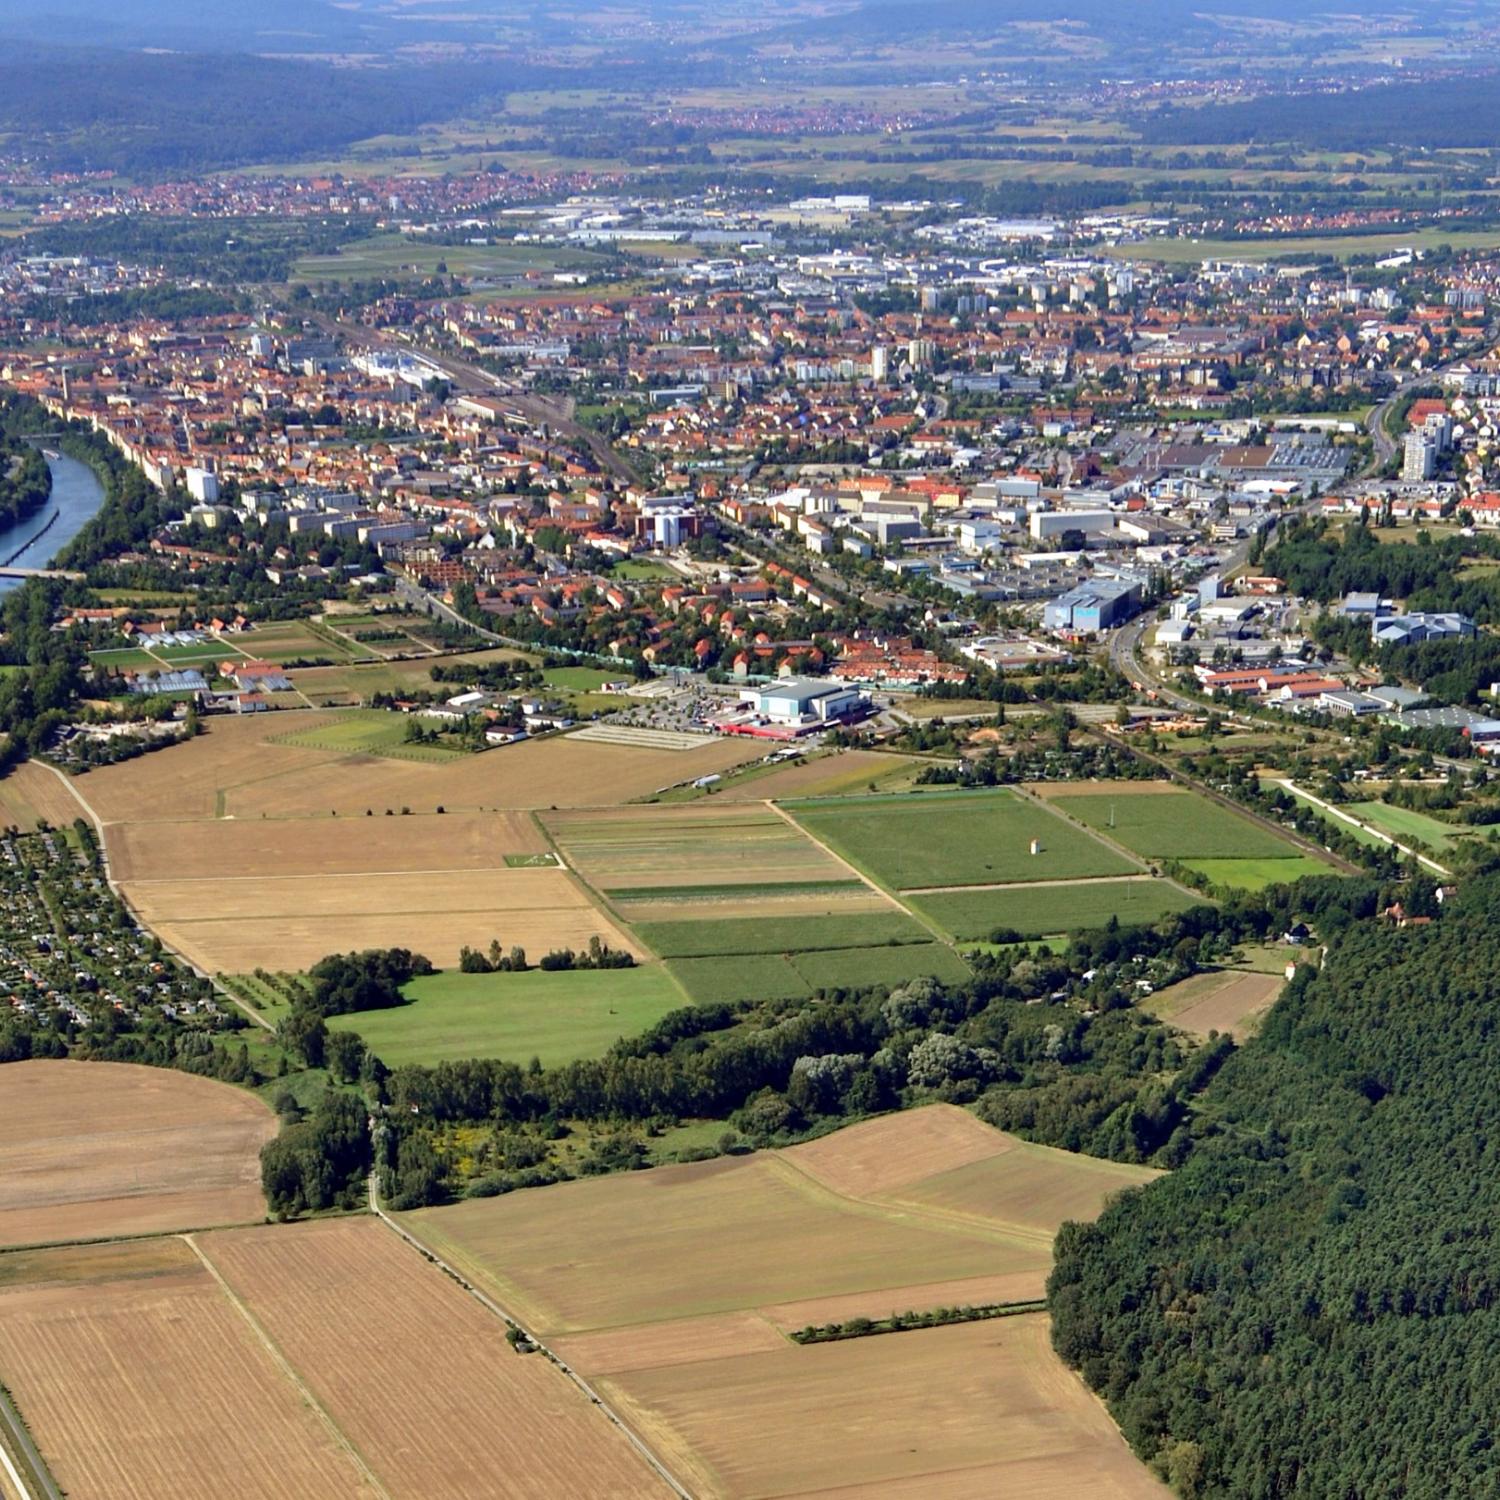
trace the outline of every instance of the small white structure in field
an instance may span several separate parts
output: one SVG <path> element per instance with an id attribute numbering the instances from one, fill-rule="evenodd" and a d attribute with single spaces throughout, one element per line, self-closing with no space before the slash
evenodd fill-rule
<path id="1" fill-rule="evenodd" d="M 1030 842 L 1030 854 L 1035 856 L 1041 853 L 1041 842 L 1039 838 L 1033 838 Z"/>

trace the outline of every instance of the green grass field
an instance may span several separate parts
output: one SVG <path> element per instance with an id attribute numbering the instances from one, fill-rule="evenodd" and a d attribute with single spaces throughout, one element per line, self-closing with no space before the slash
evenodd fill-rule
<path id="1" fill-rule="evenodd" d="M 404 990 L 413 1003 L 400 1008 L 329 1018 L 329 1027 L 357 1031 L 388 1067 L 477 1058 L 501 1058 L 524 1064 L 536 1055 L 546 1067 L 603 1054 L 617 1039 L 642 1033 L 667 1013 L 688 1003 L 670 975 L 661 965 L 643 965 L 636 968 L 476 975 L 448 971 L 412 981 Z"/>
<path id="2" fill-rule="evenodd" d="M 1199 903 L 1203 898 L 1190 897 L 1166 880 L 1141 880 L 1137 881 L 1075 882 L 1063 887 L 1052 886 L 939 893 L 907 899 L 914 908 L 959 941 L 984 941 L 995 929 L 1008 928 L 1027 936 L 1063 935 L 1103 926 L 1115 915 L 1122 925 L 1146 924 Z"/>
<path id="3" fill-rule="evenodd" d="M 1136 873 L 1131 862 L 1043 807 L 1006 789 L 985 792 L 789 802 L 784 807 L 811 833 L 888 887 L 903 890 L 932 886 L 984 884 L 1034 880 L 1069 879 Z M 1040 840 L 1040 854 L 1030 854 L 1031 840 Z"/>
<path id="4" fill-rule="evenodd" d="M 448 762 L 468 753 L 455 745 L 408 743 L 405 738 L 408 722 L 407 716 L 381 710 L 357 710 L 343 715 L 317 728 L 296 731 L 274 738 L 268 742 L 344 754 L 364 754 L 437 763 Z"/>
<path id="5" fill-rule="evenodd" d="M 1418 811 L 1378 801 L 1343 804 L 1345 809 L 1354 816 L 1404 842 L 1414 841 L 1428 846 L 1441 854 L 1451 848 L 1459 830 L 1455 826 Z"/>
<path id="6" fill-rule="evenodd" d="M 697 1003 L 734 1002 L 742 1000 L 810 997 L 816 990 L 883 985 L 895 986 L 925 975 L 958 985 L 971 976 L 961 958 L 945 944 L 930 942 L 897 945 L 811 951 L 788 954 L 767 953 L 678 958 L 668 962 L 669 969 Z"/>
<path id="7" fill-rule="evenodd" d="M 618 671 L 613 672 L 587 667 L 548 668 L 543 675 L 546 686 L 559 690 L 577 693 L 597 693 L 606 683 L 619 682 L 629 675 Z"/>
<path id="8" fill-rule="evenodd" d="M 1206 877 L 1215 884 L 1255 892 L 1274 884 L 1289 883 L 1307 876 L 1338 874 L 1333 866 L 1310 856 L 1295 855 L 1282 858 L 1221 858 L 1191 859 L 1181 862 L 1188 868 Z"/>
<path id="9" fill-rule="evenodd" d="M 1289 840 L 1192 791 L 1153 792 L 1147 793 L 1064 793 L 1056 797 L 1057 806 L 1080 821 L 1107 833 L 1111 838 L 1145 858 L 1182 860 L 1267 859 L 1294 857 L 1300 852 Z"/>
<path id="10" fill-rule="evenodd" d="M 931 940 L 929 931 L 899 911 L 840 916 L 737 918 L 712 921 L 678 921 L 638 924 L 635 930 L 653 950 L 667 959 L 750 954 L 787 954 L 816 950 L 862 948 L 905 943 L 925 943 Z"/>

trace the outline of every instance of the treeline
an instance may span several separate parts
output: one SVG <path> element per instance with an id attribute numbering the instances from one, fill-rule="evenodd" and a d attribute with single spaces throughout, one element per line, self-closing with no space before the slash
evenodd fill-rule
<path id="1" fill-rule="evenodd" d="M 1135 1006 L 1139 979 L 1162 985 L 1225 959 L 1240 942 L 1272 939 L 1300 916 L 1329 931 L 1374 913 L 1385 892 L 1375 880 L 1316 878 L 1128 929 L 1115 926 L 1078 937 L 1065 956 L 1023 950 L 977 959 L 974 979 L 952 987 L 921 979 L 898 987 L 822 991 L 815 999 L 694 1006 L 672 1013 L 641 1036 L 618 1043 L 603 1057 L 550 1068 L 491 1059 L 397 1068 L 377 1084 L 391 1143 L 386 1162 L 394 1192 L 410 1193 L 399 1169 L 399 1146 L 409 1135 L 427 1139 L 412 1149 L 434 1194 L 497 1192 L 557 1179 L 560 1159 L 551 1148 L 573 1122 L 586 1122 L 605 1171 L 643 1163 L 641 1134 L 684 1119 L 725 1119 L 731 1138 L 771 1146 L 869 1114 L 936 1100 L 975 1105 L 982 1117 L 1037 1141 L 1127 1161 L 1173 1165 L 1190 1146 L 1185 1130 L 1195 1099 L 1233 1049 L 1227 1037 L 1200 1048 Z M 479 1165 L 458 1169 L 443 1154 L 451 1127 L 477 1123 L 492 1130 L 488 1147 L 467 1139 L 462 1155 Z"/>
<path id="2" fill-rule="evenodd" d="M 1488 76 L 1380 86 L 1337 93 L 1282 94 L 1234 103 L 1180 108 L 1169 104 L 1132 119 L 1131 124 L 1147 144 L 1197 144 L 1297 143 L 1321 150 L 1360 151 L 1403 145 L 1422 151 L 1445 148 L 1500 146 L 1500 126 L 1493 109 L 1497 77 Z"/>
<path id="3" fill-rule="evenodd" d="M 1186 1497 L 1399 1496 L 1421 1500 L 1494 1490 L 1494 1371 L 1500 1368 L 1500 1300 L 1495 1293 L 1495 1223 L 1500 1220 L 1500 1136 L 1487 1128 L 1500 1057 L 1491 996 L 1500 984 L 1500 881 L 1476 880 L 1426 928 L 1362 922 L 1336 933 L 1320 973 L 1301 970 L 1254 1040 L 1227 1062 L 1186 1127 L 1191 1148 L 1175 1173 L 1116 1201 L 1093 1226 L 1065 1225 L 1050 1286 L 1056 1348 L 1107 1400 L 1131 1445 Z"/>
<path id="4" fill-rule="evenodd" d="M 0 533 L 31 516 L 45 505 L 51 494 L 51 472 L 39 449 L 27 443 L 6 437 L 0 439 Z"/>

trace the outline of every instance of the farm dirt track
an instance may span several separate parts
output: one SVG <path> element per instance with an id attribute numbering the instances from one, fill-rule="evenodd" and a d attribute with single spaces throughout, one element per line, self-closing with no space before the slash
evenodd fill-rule
<path id="1" fill-rule="evenodd" d="M 218 881 L 210 889 L 198 881 L 134 881 L 122 887 L 135 912 L 166 941 L 209 972 L 245 972 L 272 961 L 278 968 L 303 969 L 331 953 L 374 947 L 404 946 L 424 954 L 438 967 L 456 967 L 462 946 L 487 947 L 492 937 L 523 946 L 535 957 L 558 947 L 584 949 L 595 934 L 616 949 L 639 952 L 623 932 L 593 906 L 578 883 L 558 868 L 504 868 L 437 873 L 260 876 Z"/>
<path id="2" fill-rule="evenodd" d="M 14 1245 L 252 1222 L 265 1217 L 258 1158 L 260 1146 L 277 1131 L 272 1112 L 252 1095 L 228 1085 L 176 1071 L 129 1064 L 36 1060 L 5 1065 L 0 1111 L 0 1245 Z"/>
<path id="3" fill-rule="evenodd" d="M 612 1423 L 542 1356 L 520 1357 L 506 1345 L 502 1323 L 376 1219 L 364 1218 L 220 1233 L 200 1238 L 199 1245 L 378 1478 L 391 1500 L 466 1500 L 476 1494 L 518 1500 L 541 1495 L 663 1496 L 667 1489 Z"/>
<path id="4" fill-rule="evenodd" d="M 678 781 L 728 769 L 756 756 L 757 750 L 740 741 L 709 739 L 701 750 L 674 752 L 591 744 L 568 738 L 529 741 L 436 765 L 267 743 L 274 738 L 327 725 L 337 714 L 300 711 L 211 720 L 206 732 L 187 744 L 89 773 L 78 787 L 103 822 L 151 822 L 189 819 L 363 816 L 368 808 L 379 818 L 387 807 L 431 813 L 439 804 L 450 811 L 614 804 L 649 794 Z"/>
<path id="5" fill-rule="evenodd" d="M 178 1500 L 209 1495 L 219 1500 L 303 1500 L 310 1496 L 375 1500 L 379 1493 L 286 1378 L 274 1359 L 182 1240 L 152 1241 L 153 1259 L 143 1264 L 140 1246 L 99 1246 L 61 1252 L 67 1279 L 49 1283 L 44 1257 L 32 1262 L 34 1282 L 0 1286 L 0 1371 L 57 1480 L 75 1500 Z M 123 1268 L 116 1259 L 121 1250 L 135 1252 Z"/>

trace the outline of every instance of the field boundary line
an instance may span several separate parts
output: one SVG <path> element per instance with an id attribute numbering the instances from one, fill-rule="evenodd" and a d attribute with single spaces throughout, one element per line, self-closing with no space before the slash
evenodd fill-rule
<path id="1" fill-rule="evenodd" d="M 902 901 L 898 892 L 887 887 L 868 872 L 813 833 L 777 802 L 767 799 L 763 804 L 840 865 L 852 872 L 865 886 L 922 926 L 941 944 L 953 948 L 953 940 L 940 926 Z"/>
<path id="2" fill-rule="evenodd" d="M 377 1493 L 386 1500 L 392 1500 L 391 1495 L 352 1442 L 310 1390 L 296 1370 L 196 1241 L 193 1235 L 189 1234 L 182 1237 L 230 1303 L 242 1316 L 259 1341 L 297 1391 L 317 1415 L 337 1444 L 344 1449 Z"/>
<path id="3" fill-rule="evenodd" d="M 17 1492 L 18 1500 L 63 1500 L 63 1495 L 30 1435 L 25 1423 L 7 1390 L 0 1385 L 0 1424 L 4 1430 L 0 1435 L 0 1464 Z M 14 1447 L 20 1460 L 30 1472 L 36 1488 L 20 1471 L 11 1455 L 10 1447 Z"/>
<path id="4" fill-rule="evenodd" d="M 1272 784 L 1284 788 L 1289 795 L 1308 802 L 1335 819 L 1360 829 L 1414 859 L 1439 875 L 1451 878 L 1451 872 L 1431 858 L 1417 852 L 1377 826 L 1360 819 L 1300 786 L 1289 778 L 1267 778 Z"/>
<path id="5" fill-rule="evenodd" d="M 934 1231 L 960 1234 L 965 1237 L 1038 1246 L 1050 1250 L 1056 1236 L 1046 1230 L 971 1213 L 880 1195 L 861 1197 L 839 1191 L 783 1155 L 766 1152 L 766 1159 L 771 1169 L 792 1187 L 815 1199 L 821 1197 L 831 1201 L 843 1211 L 888 1222 L 894 1218 L 909 1218 Z"/>
<path id="6" fill-rule="evenodd" d="M 643 1437 L 595 1388 L 589 1381 L 492 1298 L 422 1240 L 391 1217 L 380 1204 L 377 1179 L 373 1173 L 368 1182 L 370 1211 L 405 1242 L 452 1279 L 466 1292 L 510 1328 L 521 1330 L 532 1344 L 577 1387 L 626 1438 L 637 1452 L 680 1500 L 694 1500 L 692 1493 L 686 1489 Z"/>

